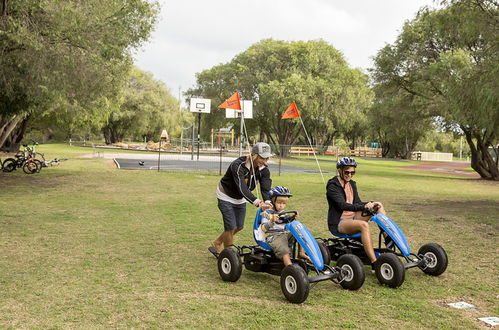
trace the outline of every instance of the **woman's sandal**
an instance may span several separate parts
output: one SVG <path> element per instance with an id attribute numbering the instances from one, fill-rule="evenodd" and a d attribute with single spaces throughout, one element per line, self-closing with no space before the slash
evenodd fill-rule
<path id="1" fill-rule="evenodd" d="M 214 246 L 210 246 L 209 248 L 208 246 L 208 250 L 211 254 L 212 253 L 218 260 L 219 254 Z"/>

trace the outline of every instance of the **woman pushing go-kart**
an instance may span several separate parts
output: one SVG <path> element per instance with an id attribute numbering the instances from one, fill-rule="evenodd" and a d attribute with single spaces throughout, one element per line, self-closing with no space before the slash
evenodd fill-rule
<path id="1" fill-rule="evenodd" d="M 231 246 L 234 241 L 234 237 L 239 231 L 243 229 L 246 212 L 246 202 L 252 203 L 256 208 L 267 209 L 271 207 L 268 195 L 272 183 L 267 163 L 268 160 L 271 156 L 271 148 L 267 143 L 259 142 L 252 147 L 251 155 L 239 157 L 231 163 L 226 172 L 218 184 L 216 191 L 218 207 L 222 215 L 224 226 L 224 230 L 212 243 L 208 250 L 217 257 L 223 249 Z M 259 181 L 263 201 L 253 195 L 251 191 L 256 188 Z"/>

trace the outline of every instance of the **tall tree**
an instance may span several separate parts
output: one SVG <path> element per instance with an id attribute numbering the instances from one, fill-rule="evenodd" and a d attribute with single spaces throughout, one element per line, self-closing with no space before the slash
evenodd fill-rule
<path id="1" fill-rule="evenodd" d="M 401 90 L 391 82 L 379 83 L 373 87 L 376 97 L 375 101 L 368 113 L 370 131 L 375 140 L 379 141 L 382 146 L 382 156 L 387 157 L 407 159 L 411 157 L 413 151 L 418 142 L 432 127 L 433 118 L 429 111 L 428 105 L 420 99 L 402 89 Z"/>
<path id="2" fill-rule="evenodd" d="M 471 166 L 482 178 L 499 180 L 498 156 L 499 130 L 499 98 L 497 80 L 499 69 L 499 42 L 497 37 L 499 10 L 497 2 L 490 0 L 462 0 L 444 2 L 447 7 L 436 10 L 422 9 L 413 21 L 407 23 L 394 44 L 387 47 L 378 53 L 373 77 L 377 84 L 393 86 L 402 94 L 410 94 L 426 105 L 429 114 L 442 118 L 449 129 L 459 128 L 464 134 L 471 151 Z M 495 160 L 489 151 L 496 155 Z M 412 120 L 418 120 L 417 114 Z"/>
<path id="3" fill-rule="evenodd" d="M 110 112 L 103 130 L 105 140 L 108 144 L 122 141 L 124 137 L 130 137 L 151 140 L 157 140 L 162 130 L 165 129 L 171 134 L 179 131 L 190 115 L 180 112 L 178 100 L 172 96 L 170 92 L 162 82 L 155 80 L 151 74 L 134 67 L 131 71 L 126 83 L 112 110 Z"/>
<path id="4" fill-rule="evenodd" d="M 158 9 L 157 4 L 143 0 L 111 0 L 107 1 L 91 0 L 82 1 L 72 0 L 15 0 L 3 0 L 0 5 L 0 148 L 11 150 L 16 148 L 25 127 L 29 120 L 35 120 L 48 110 L 73 111 L 84 120 L 102 109 L 101 105 L 119 89 L 131 63 L 131 50 L 141 45 L 149 36 L 155 21 Z M 63 109 L 58 105 L 62 103 L 68 105 Z"/>

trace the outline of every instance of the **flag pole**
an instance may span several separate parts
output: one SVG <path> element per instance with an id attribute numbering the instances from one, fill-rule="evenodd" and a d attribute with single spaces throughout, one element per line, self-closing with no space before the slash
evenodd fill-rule
<path id="1" fill-rule="evenodd" d="M 256 179 L 256 175 L 254 167 L 253 160 L 251 156 L 251 148 L 248 148 L 249 157 L 250 161 L 250 166 L 252 173 L 253 178 L 255 181 L 255 187 L 257 195 L 257 198 L 260 199 L 259 184 L 259 183 Z M 249 145 L 249 139 L 246 127 L 244 120 L 244 106 L 243 104 L 243 108 L 241 111 L 241 116 L 244 129 L 244 133 L 246 138 L 246 143 L 248 147 Z"/>
<path id="2" fill-rule="evenodd" d="M 322 171 L 315 153 L 315 151 L 311 144 L 311 141 L 305 127 L 302 119 L 300 115 L 299 117 L 300 121 L 304 130 L 308 141 L 313 153 L 315 159 L 321 175 L 323 183 L 326 185 L 326 184 Z"/>
<path id="3" fill-rule="evenodd" d="M 231 97 L 218 106 L 218 108 L 227 108 L 235 110 L 240 112 L 241 116 L 241 134 L 242 135 L 244 130 L 247 145 L 249 145 L 249 140 L 244 119 L 244 102 L 241 108 L 241 104 L 239 91 L 236 91 Z M 253 179 L 255 180 L 255 188 L 258 188 L 258 182 L 256 179 L 256 173 L 254 167 L 253 160 L 251 156 L 251 148 L 248 148 L 249 157 L 250 161 L 250 171 L 253 175 Z M 233 109 L 232 107 L 236 101 L 239 105 L 238 109 Z M 240 157 L 242 153 L 242 136 L 241 136 L 240 147 Z M 257 197 L 260 198 L 258 189 L 257 190 Z M 234 100 L 233 98 L 237 98 Z M 250 184 L 251 186 L 251 181 Z"/>

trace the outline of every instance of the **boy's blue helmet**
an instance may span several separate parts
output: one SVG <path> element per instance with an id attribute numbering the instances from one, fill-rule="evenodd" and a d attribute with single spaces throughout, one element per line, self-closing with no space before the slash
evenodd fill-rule
<path id="1" fill-rule="evenodd" d="M 355 167 L 357 166 L 357 163 L 354 158 L 346 157 L 344 157 L 337 161 L 336 168 L 338 169 L 344 167 L 350 166 Z"/>
<path id="2" fill-rule="evenodd" d="M 269 193 L 269 198 L 277 197 L 278 196 L 291 197 L 292 195 L 291 191 L 286 187 L 281 186 L 277 186 L 273 188 L 272 188 Z"/>

